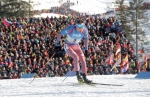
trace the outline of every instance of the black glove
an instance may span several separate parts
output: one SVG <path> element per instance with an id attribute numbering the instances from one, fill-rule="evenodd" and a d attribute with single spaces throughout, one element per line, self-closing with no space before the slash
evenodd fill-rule
<path id="1" fill-rule="evenodd" d="M 88 55 L 88 50 L 85 50 L 85 56 L 87 59 Z"/>

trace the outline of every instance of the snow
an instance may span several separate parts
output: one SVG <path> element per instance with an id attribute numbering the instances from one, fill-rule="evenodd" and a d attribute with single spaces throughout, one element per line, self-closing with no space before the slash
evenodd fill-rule
<path id="1" fill-rule="evenodd" d="M 33 7 L 34 10 L 49 9 L 51 9 L 51 7 L 60 6 L 61 4 L 60 5 L 59 0 L 30 0 L 30 3 Z M 29 0 L 22 0 L 28 2 L 29 2 Z"/>
<path id="2" fill-rule="evenodd" d="M 75 5 L 70 7 L 72 9 L 78 11 L 86 13 L 84 12 L 88 13 L 93 14 L 105 13 L 106 12 L 106 8 L 107 8 L 106 2 L 104 3 L 105 2 L 101 2 L 97 0 L 94 1 L 90 0 L 81 0 L 83 1 L 79 1 L 79 3 Z"/>
<path id="3" fill-rule="evenodd" d="M 36 18 L 44 17 L 42 18 L 50 17 L 48 18 L 53 17 L 58 17 L 63 16 L 67 17 L 65 15 L 61 15 L 53 13 L 43 13 L 40 15 L 34 15 L 35 19 Z"/>
<path id="4" fill-rule="evenodd" d="M 103 83 L 124 84 L 124 86 L 109 86 L 95 85 L 97 86 L 81 85 L 77 84 L 77 81 L 75 76 L 71 77 L 68 77 L 63 83 L 62 80 L 66 77 L 61 77 L 39 78 L 35 78 L 35 79 L 30 85 L 30 83 L 33 79 L 34 78 L 29 78 L 2 80 L 0 82 L 0 97 L 130 97 L 128 96 L 137 97 L 149 97 L 150 95 L 150 79 L 137 79 L 133 78 L 137 75 L 100 75 L 102 76 L 96 75 L 92 75 L 94 76 L 88 76 L 88 78 L 93 80 L 95 82 Z"/>

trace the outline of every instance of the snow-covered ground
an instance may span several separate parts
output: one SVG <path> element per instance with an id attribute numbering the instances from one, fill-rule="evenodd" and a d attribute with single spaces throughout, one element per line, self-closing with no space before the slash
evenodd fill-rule
<path id="1" fill-rule="evenodd" d="M 150 97 L 150 79 L 137 79 L 133 78 L 137 75 L 97 75 L 99 76 L 96 75 L 92 76 L 88 76 L 89 79 L 91 79 L 96 82 L 103 83 L 123 84 L 125 85 L 123 86 L 105 86 L 99 85 L 95 86 L 81 85 L 77 84 L 77 82 L 76 77 L 68 77 L 63 83 L 62 80 L 66 77 L 62 77 L 44 78 L 35 78 L 35 80 L 30 84 L 29 84 L 32 80 L 34 78 L 22 79 L 18 79 L 4 80 L 0 80 L 0 97 Z"/>

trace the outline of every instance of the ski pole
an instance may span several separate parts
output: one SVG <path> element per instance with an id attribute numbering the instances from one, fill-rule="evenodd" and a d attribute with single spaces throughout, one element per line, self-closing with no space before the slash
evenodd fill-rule
<path id="1" fill-rule="evenodd" d="M 29 84 L 31 84 L 35 79 L 35 75 L 33 79 Z M 55 52 L 51 57 L 50 59 L 52 59 L 55 54 L 57 53 Z"/>
<path id="2" fill-rule="evenodd" d="M 34 78 L 29 84 L 30 84 L 34 81 L 35 77 Z"/>
<path id="3" fill-rule="evenodd" d="M 53 57 L 56 53 L 55 51 L 54 53 L 51 57 L 50 59 L 54 58 Z"/>
<path id="4" fill-rule="evenodd" d="M 66 80 L 68 76 L 72 75 L 70 74 L 75 70 L 73 69 L 64 79 L 62 82 Z"/>
<path id="5" fill-rule="evenodd" d="M 30 84 L 34 81 L 36 77 L 38 77 L 37 73 L 35 76 L 34 74 L 34 77 L 30 83 L 28 84 Z"/>

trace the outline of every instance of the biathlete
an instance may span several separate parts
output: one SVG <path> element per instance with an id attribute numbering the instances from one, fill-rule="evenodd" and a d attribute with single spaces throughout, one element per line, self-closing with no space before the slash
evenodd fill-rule
<path id="1" fill-rule="evenodd" d="M 89 84 L 93 82 L 92 81 L 87 79 L 86 74 L 87 76 L 87 67 L 85 59 L 85 57 L 86 55 L 87 57 L 88 51 L 88 44 L 89 40 L 88 35 L 88 31 L 83 21 L 84 20 L 79 19 L 75 25 L 71 25 L 62 30 L 58 35 L 56 40 L 55 49 L 58 48 L 59 44 L 60 39 L 61 41 L 61 36 L 64 35 L 66 35 L 66 39 L 65 41 L 64 48 L 67 54 L 73 58 L 74 62 L 74 69 L 76 72 L 77 79 L 79 83 L 84 83 L 84 82 Z M 84 54 L 81 48 L 80 47 L 79 43 L 83 37 L 84 41 L 85 49 L 85 55 L 84 57 Z M 82 72 L 81 76 L 80 74 L 80 70 L 79 61 L 81 62 L 82 68 L 81 66 Z"/>

